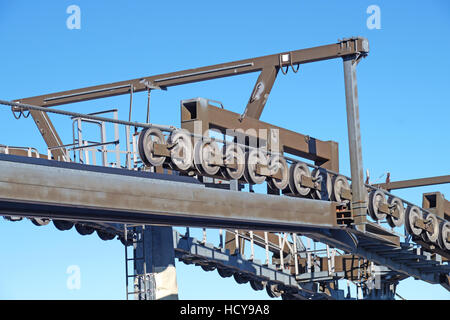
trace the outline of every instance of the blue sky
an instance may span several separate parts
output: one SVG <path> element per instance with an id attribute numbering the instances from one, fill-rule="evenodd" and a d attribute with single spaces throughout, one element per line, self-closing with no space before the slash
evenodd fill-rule
<path id="1" fill-rule="evenodd" d="M 364 167 L 369 169 L 373 180 L 390 171 L 392 180 L 397 180 L 449 174 L 450 142 L 449 124 L 450 78 L 450 3 L 446 1 L 284 1 L 138 1 L 14 1 L 0 0 L 0 98 L 9 100 L 46 93 L 117 81 L 331 43 L 340 38 L 360 35 L 370 39 L 370 55 L 358 65 L 358 82 Z M 74 230 L 59 232 L 52 225 L 38 229 L 28 221 L 13 223 L 0 220 L 0 298 L 85 299 L 124 299 L 125 287 L 123 248 L 119 241 L 103 242 L 95 236 L 82 237 Z M 333 60 L 301 66 L 299 74 L 279 75 L 261 119 L 320 139 L 338 141 L 340 150 L 340 172 L 349 175 L 349 164 L 342 60 Z M 252 74 L 176 87 L 152 94 L 152 123 L 179 125 L 179 100 L 200 96 L 222 101 L 226 108 L 241 113 L 244 108 L 258 74 Z M 255 292 L 247 285 L 239 285 L 232 280 L 220 278 L 216 272 L 206 273 L 201 268 L 177 264 L 180 297 L 196 299 L 217 298 L 251 299 L 268 298 L 265 292 Z M 1 144 L 35 146 L 42 153 L 46 152 L 45 145 L 31 119 L 15 120 L 7 108 L 1 107 Z M 410 279 L 401 283 L 398 292 L 406 298 L 449 299 L 449 293 L 442 288 Z M 63 107 L 80 112 L 90 112 L 117 107 L 121 118 L 127 118 L 128 96 Z M 422 192 L 440 191 L 450 198 L 450 185 L 444 185 L 398 191 L 398 195 L 421 205 Z M 66 8 L 73 3 L 81 8 L 81 30 L 69 30 L 66 26 Z M 68 290 L 66 269 L 70 265 L 80 265 L 82 279 L 80 290 Z M 368 5 L 379 5 L 381 12 L 381 29 L 369 30 L 366 25 Z M 135 97 L 133 120 L 144 120 L 146 104 L 145 93 Z M 71 129 L 59 117 L 52 117 L 64 140 L 71 140 Z"/>

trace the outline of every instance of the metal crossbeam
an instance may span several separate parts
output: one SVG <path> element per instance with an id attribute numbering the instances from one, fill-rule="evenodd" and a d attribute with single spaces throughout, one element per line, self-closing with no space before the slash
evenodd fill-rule
<path id="1" fill-rule="evenodd" d="M 87 221 L 103 221 L 127 223 L 156 224 L 211 227 L 230 227 L 242 229 L 254 229 L 295 232 L 306 229 L 337 228 L 335 214 L 335 205 L 331 202 L 306 199 L 282 197 L 272 195 L 254 194 L 206 188 L 202 185 L 156 179 L 156 175 L 141 173 L 141 177 L 125 169 L 107 172 L 101 167 L 78 165 L 76 170 L 73 163 L 70 168 L 64 168 L 62 163 L 50 160 L 26 158 L 16 156 L 0 155 L 0 186 L 1 212 L 19 216 L 43 216 L 51 218 Z M 29 163 L 20 163 L 21 158 L 26 159 Z"/>
<path id="2" fill-rule="evenodd" d="M 414 179 L 398 181 L 374 185 L 375 187 L 382 188 L 386 190 L 390 190 L 408 188 L 426 186 L 433 185 L 450 183 L 450 175 L 443 175 L 445 176 L 427 177 L 429 178 Z"/>
<path id="3" fill-rule="evenodd" d="M 333 44 L 298 50 L 242 60 L 168 73 L 122 81 L 107 84 L 60 92 L 16 100 L 16 101 L 40 106 L 53 106 L 101 98 L 129 93 L 132 86 L 134 92 L 147 91 L 150 85 L 156 88 L 165 88 L 184 84 L 261 71 L 268 67 L 282 67 L 319 61 L 359 54 L 367 54 L 369 49 L 367 39 L 361 38 L 347 39 Z"/>

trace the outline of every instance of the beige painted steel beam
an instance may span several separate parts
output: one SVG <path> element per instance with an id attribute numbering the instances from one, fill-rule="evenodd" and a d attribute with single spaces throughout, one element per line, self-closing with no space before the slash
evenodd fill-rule
<path id="1" fill-rule="evenodd" d="M 107 97 L 129 93 L 132 86 L 134 92 L 146 91 L 151 86 L 161 88 L 214 79 L 261 71 L 268 66 L 272 66 L 277 68 L 326 60 L 358 54 L 367 54 L 369 50 L 368 40 L 364 38 L 354 38 L 350 39 L 345 39 L 336 43 L 332 44 L 285 52 L 253 58 L 196 68 L 128 80 L 71 90 L 15 100 L 18 102 L 41 106 L 53 106 Z"/>
<path id="2" fill-rule="evenodd" d="M 382 188 L 386 190 L 390 190 L 408 188 L 426 186 L 433 185 L 450 183 L 450 175 L 443 175 L 445 176 L 440 176 L 424 178 L 407 180 L 398 181 L 386 183 L 378 184 L 373 185 L 378 188 Z"/>
<path id="3" fill-rule="evenodd" d="M 242 229 L 295 232 L 302 228 L 337 228 L 335 204 L 331 202 L 214 189 L 195 184 L 154 179 L 124 175 L 80 170 L 18 162 L 0 161 L 0 212 L 21 216 L 40 216 L 59 219 L 132 223 L 213 227 L 230 227 Z"/>

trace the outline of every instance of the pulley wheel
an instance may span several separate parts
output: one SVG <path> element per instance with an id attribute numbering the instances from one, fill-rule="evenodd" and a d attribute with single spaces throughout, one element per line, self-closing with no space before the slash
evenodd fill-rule
<path id="1" fill-rule="evenodd" d="M 233 271 L 228 269 L 218 267 L 217 270 L 219 274 L 222 278 L 227 278 L 232 276 L 233 275 Z"/>
<path id="2" fill-rule="evenodd" d="M 247 182 L 251 184 L 260 184 L 264 182 L 266 178 L 265 176 L 257 174 L 256 171 L 257 165 L 268 166 L 268 159 L 266 153 L 259 149 L 252 149 L 246 153 L 246 167 L 244 172 L 244 176 Z"/>
<path id="3" fill-rule="evenodd" d="M 58 230 L 63 231 L 69 230 L 73 227 L 74 223 L 70 221 L 62 220 L 52 220 L 54 225 Z"/>
<path id="4" fill-rule="evenodd" d="M 99 238 L 105 241 L 114 239 L 116 235 L 114 233 L 107 230 L 101 230 L 97 229 L 96 231 Z"/>
<path id="5" fill-rule="evenodd" d="M 273 155 L 269 160 L 269 170 L 271 173 L 273 175 L 278 173 L 281 174 L 281 179 L 274 177 L 270 178 L 269 183 L 273 190 L 275 188 L 281 190 L 285 189 L 289 183 L 289 169 L 286 160 L 281 156 L 277 155 Z"/>
<path id="6" fill-rule="evenodd" d="M 210 139 L 205 140 L 200 140 L 195 144 L 194 151 L 194 164 L 197 170 L 201 173 L 209 175 L 215 175 L 220 170 L 220 166 L 213 163 L 217 163 L 219 157 L 221 156 L 219 148 L 216 142 Z"/>
<path id="7" fill-rule="evenodd" d="M 321 187 L 321 191 L 320 191 L 316 189 L 312 190 L 312 194 L 313 198 L 321 200 L 327 200 L 331 197 L 332 189 L 332 183 L 330 174 L 319 169 L 315 169 L 312 171 L 312 175 L 313 179 L 317 179 L 317 183 L 320 183 Z"/>
<path id="8" fill-rule="evenodd" d="M 79 234 L 84 235 L 88 235 L 92 234 L 95 230 L 95 229 L 91 227 L 84 224 L 75 224 L 75 228 Z"/>
<path id="9" fill-rule="evenodd" d="M 343 189 L 350 189 L 348 179 L 341 175 L 339 175 L 334 178 L 333 183 L 332 194 L 331 198 L 332 200 L 340 203 L 343 202 L 341 195 Z"/>
<path id="10" fill-rule="evenodd" d="M 125 237 L 124 236 L 120 236 L 119 239 L 124 246 L 129 246 L 133 245 L 133 239 L 127 238 L 126 242 L 125 239 Z"/>
<path id="11" fill-rule="evenodd" d="M 269 297 L 274 298 L 280 297 L 282 293 L 279 291 L 278 290 L 278 285 L 276 284 L 267 284 L 266 287 L 266 291 L 269 296 Z"/>
<path id="12" fill-rule="evenodd" d="M 245 169 L 245 155 L 241 147 L 234 143 L 232 143 L 223 147 L 224 161 L 225 166 L 221 170 L 224 177 L 233 180 L 237 180 L 241 179 L 244 173 Z M 236 167 L 230 167 L 226 165 L 232 165 Z"/>
<path id="13" fill-rule="evenodd" d="M 292 193 L 305 197 L 309 195 L 311 191 L 311 189 L 307 187 L 303 187 L 301 184 L 301 176 L 311 177 L 311 173 L 308 167 L 305 163 L 300 162 L 296 162 L 290 166 L 289 175 L 289 188 Z"/>
<path id="14" fill-rule="evenodd" d="M 389 197 L 388 202 L 389 206 L 395 206 L 394 209 L 398 209 L 397 210 L 399 217 L 399 218 L 393 217 L 395 216 L 389 215 L 387 217 L 387 221 L 388 223 L 392 228 L 399 227 L 404 224 L 405 216 L 405 211 L 403 203 L 399 198 L 393 197 Z"/>
<path id="15" fill-rule="evenodd" d="M 432 232 L 427 231 L 423 232 L 423 236 L 424 240 L 433 243 L 437 243 L 437 241 L 439 237 L 440 232 L 439 227 L 439 221 L 437 217 L 433 214 L 424 214 L 424 219 L 425 223 L 429 223 L 430 224 L 432 228 Z"/>
<path id="16" fill-rule="evenodd" d="M 217 268 L 213 265 L 201 265 L 201 268 L 205 271 L 212 271 L 216 269 Z"/>
<path id="17" fill-rule="evenodd" d="M 249 280 L 248 276 L 245 275 L 240 273 L 234 273 L 233 276 L 235 280 L 238 284 L 244 284 L 248 282 L 249 282 Z"/>
<path id="18" fill-rule="evenodd" d="M 450 235 L 450 222 L 444 222 L 440 223 L 440 230 L 438 240 L 438 244 L 442 250 L 450 250 L 450 243 L 448 240 L 448 239 Z"/>
<path id="19" fill-rule="evenodd" d="M 260 291 L 264 289 L 265 285 L 265 283 L 261 281 L 257 280 L 251 280 L 249 281 L 251 288 L 252 286 L 252 289 L 256 291 Z"/>
<path id="20" fill-rule="evenodd" d="M 376 221 L 378 220 L 382 220 L 386 218 L 386 214 L 381 212 L 379 208 L 381 204 L 387 204 L 386 198 L 384 192 L 380 191 L 382 190 L 376 189 L 378 190 L 372 190 L 369 194 L 369 199 L 368 208 L 370 216 Z"/>
<path id="21" fill-rule="evenodd" d="M 3 216 L 3 218 L 9 221 L 16 222 L 16 221 L 20 221 L 24 218 L 17 216 Z"/>
<path id="22" fill-rule="evenodd" d="M 34 225 L 39 226 L 44 226 L 49 224 L 50 220 L 51 219 L 45 218 L 31 218 L 31 221 Z"/>
<path id="23" fill-rule="evenodd" d="M 187 130 L 179 129 L 174 131 L 173 131 L 169 137 L 169 144 L 174 145 L 171 149 L 171 161 L 175 169 L 182 171 L 186 171 L 192 167 L 193 161 L 193 152 L 192 143 L 190 135 Z"/>
<path id="24" fill-rule="evenodd" d="M 139 136 L 138 145 L 139 156 L 143 162 L 146 166 L 161 166 L 167 158 L 164 156 L 158 156 L 154 155 L 154 143 L 161 144 L 165 144 L 165 138 L 163 134 L 159 129 L 153 128 L 146 128 L 141 131 Z"/>
<path id="25" fill-rule="evenodd" d="M 409 206 L 406 211 L 405 216 L 405 226 L 408 233 L 408 234 L 418 236 L 422 233 L 422 229 L 415 227 L 415 222 L 419 219 L 423 219 L 423 214 L 421 210 L 418 207 L 414 206 Z"/>
<path id="26" fill-rule="evenodd" d="M 286 294 L 282 294 L 282 300 L 297 300 L 293 295 L 289 293 L 284 293 Z"/>

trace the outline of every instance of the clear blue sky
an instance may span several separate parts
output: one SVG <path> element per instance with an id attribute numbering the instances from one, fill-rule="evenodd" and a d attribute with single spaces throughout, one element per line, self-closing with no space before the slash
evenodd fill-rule
<path id="1" fill-rule="evenodd" d="M 0 0 L 0 98 L 9 100 L 51 92 L 110 82 L 336 42 L 339 37 L 366 36 L 370 43 L 370 55 L 358 65 L 358 80 L 364 167 L 370 169 L 373 180 L 390 170 L 392 180 L 450 174 L 450 121 L 450 3 L 446 1 L 300 1 L 164 1 L 14 1 Z M 124 299 L 125 287 L 123 248 L 119 241 L 103 242 L 95 236 L 81 237 L 75 230 L 60 232 L 51 225 L 39 229 L 27 221 L 13 223 L 0 220 L 0 299 Z M 262 116 L 263 120 L 324 140 L 336 140 L 340 148 L 340 171 L 349 176 L 349 165 L 342 60 L 334 60 L 302 66 L 298 74 L 279 75 Z M 156 123 L 179 125 L 179 100 L 200 96 L 222 101 L 226 108 L 242 113 L 257 75 L 252 74 L 238 77 L 171 88 L 166 92 L 153 92 L 151 120 Z M 204 299 L 217 298 L 250 299 L 268 298 L 265 292 L 255 292 L 247 285 L 238 285 L 231 279 L 221 279 L 216 272 L 206 273 L 200 268 L 177 263 L 180 298 Z M 46 152 L 45 145 L 31 119 L 15 121 L 8 108 L 0 107 L 0 143 L 10 145 L 27 145 L 37 147 L 42 154 Z M 398 292 L 406 298 L 449 299 L 450 295 L 444 288 L 408 279 L 400 285 Z M 118 106 L 121 118 L 127 118 L 128 97 L 80 104 L 75 111 L 90 112 Z M 399 195 L 421 205 L 421 192 L 441 190 L 450 200 L 450 185 L 400 191 Z M 66 8 L 73 3 L 81 8 L 81 30 L 69 30 L 66 26 Z M 81 269 L 81 290 L 68 290 L 66 269 L 69 265 L 78 265 Z M 374 4 L 381 8 L 381 29 L 369 30 L 366 25 L 368 6 Z M 143 120 L 145 116 L 145 93 L 135 98 L 134 120 Z M 70 127 L 55 116 L 55 124 L 66 142 L 71 139 Z"/>

